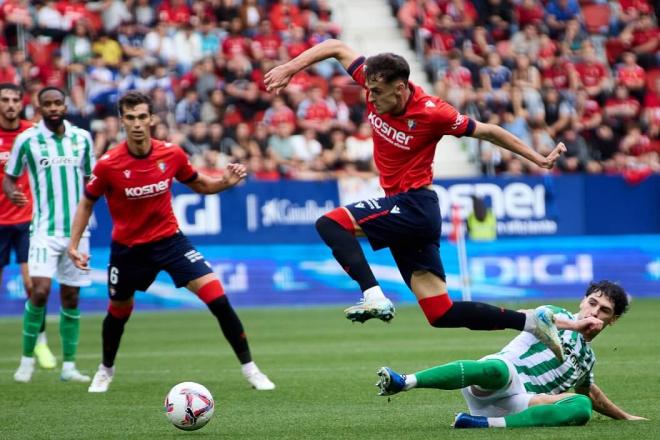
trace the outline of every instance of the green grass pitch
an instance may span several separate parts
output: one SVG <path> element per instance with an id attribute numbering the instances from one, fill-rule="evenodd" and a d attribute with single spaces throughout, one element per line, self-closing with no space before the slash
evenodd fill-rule
<path id="1" fill-rule="evenodd" d="M 629 314 L 595 340 L 597 382 L 612 400 L 631 413 L 651 418 L 648 422 L 618 422 L 596 414 L 586 427 L 458 431 L 449 427 L 455 413 L 465 408 L 459 391 L 418 390 L 388 398 L 376 396 L 376 369 L 386 364 L 405 373 L 458 359 L 474 359 L 496 351 L 515 335 L 515 331 L 477 332 L 464 329 L 442 330 L 429 327 L 417 307 L 401 307 L 395 320 L 389 325 L 379 322 L 352 324 L 343 318 L 341 307 L 239 310 L 249 336 L 255 360 L 277 385 L 275 392 L 251 391 L 213 317 L 205 312 L 134 313 L 128 324 L 117 361 L 117 374 L 108 394 L 87 394 L 86 385 L 60 383 L 58 371 L 37 370 L 30 384 L 15 384 L 12 377 L 20 356 L 20 319 L 12 318 L 0 319 L 0 402 L 1 406 L 0 439 L 161 439 L 190 437 L 230 439 L 450 439 L 457 438 L 492 439 L 660 439 L 660 300 L 640 300 L 633 303 Z M 208 387 L 216 398 L 216 415 L 201 431 L 181 432 L 168 423 L 161 408 L 168 388 L 181 381 L 197 381 Z M 83 316 L 78 365 L 84 372 L 93 373 L 100 360 L 100 315 Z M 48 330 L 51 346 L 59 356 L 59 339 L 56 320 L 49 321 Z M 575 310 L 574 303 L 558 303 Z M 502 306 L 521 307 L 519 303 Z"/>

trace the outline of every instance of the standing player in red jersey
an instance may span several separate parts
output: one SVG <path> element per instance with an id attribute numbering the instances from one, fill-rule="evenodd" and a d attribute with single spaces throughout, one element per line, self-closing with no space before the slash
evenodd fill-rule
<path id="1" fill-rule="evenodd" d="M 23 283 L 26 293 L 29 298 L 32 288 L 32 282 L 28 271 L 29 230 L 32 217 L 32 203 L 31 192 L 26 190 L 29 186 L 29 179 L 27 171 L 16 180 L 20 190 L 25 189 L 24 193 L 27 200 L 26 204 L 19 206 L 14 203 L 0 190 L 0 285 L 2 284 L 3 270 L 10 262 L 12 247 L 16 255 L 16 260 L 20 267 Z M 10 83 L 1 83 L 0 88 L 0 182 L 4 177 L 4 170 L 15 140 L 18 135 L 32 126 L 31 122 L 19 119 L 23 106 L 22 102 L 23 94 L 22 89 L 17 85 Z M 56 359 L 48 347 L 45 329 L 45 313 L 35 347 L 34 352 L 41 367 L 49 369 L 56 368 Z"/>
<path id="2" fill-rule="evenodd" d="M 562 359 L 561 347 L 551 311 L 543 307 L 527 314 L 476 302 L 452 302 L 447 293 L 446 279 L 439 252 L 441 218 L 437 195 L 432 188 L 432 164 L 437 143 L 444 135 L 469 136 L 485 140 L 516 153 L 543 168 L 552 168 L 556 160 L 566 149 L 561 143 L 546 157 L 540 155 L 516 137 L 497 125 L 481 123 L 459 113 L 451 106 L 438 98 L 428 95 L 419 87 L 408 81 L 410 70 L 406 61 L 398 55 L 387 53 L 365 59 L 339 40 L 327 40 L 266 74 L 264 81 L 268 91 L 279 93 L 296 73 L 319 61 L 333 57 L 339 61 L 353 78 L 367 90 L 367 118 L 373 129 L 374 157 L 386 197 L 366 200 L 333 210 L 317 220 L 316 228 L 338 262 L 360 286 L 364 297 L 358 304 L 345 310 L 348 320 L 363 322 L 374 317 L 389 322 L 394 316 L 395 310 L 390 300 L 385 297 L 368 264 L 356 236 L 366 236 L 374 249 L 389 248 L 405 282 L 414 293 L 429 323 L 435 327 L 465 327 L 476 330 L 488 330 L 508 328 L 532 332 Z"/>
<path id="3" fill-rule="evenodd" d="M 129 92 L 118 101 L 121 120 L 127 134 L 127 140 L 101 156 L 85 189 L 85 193 L 76 210 L 68 252 L 75 265 L 80 269 L 89 270 L 89 256 L 78 251 L 79 240 L 90 219 L 94 204 L 102 195 L 106 196 L 113 225 L 111 252 L 108 272 L 109 308 L 103 323 L 102 338 L 103 358 L 89 388 L 89 392 L 106 392 L 114 375 L 114 363 L 126 322 L 132 312 L 135 292 L 147 290 L 161 270 L 165 270 L 172 278 L 177 287 L 185 286 L 202 300 L 217 319 L 224 334 L 242 365 L 242 373 L 254 388 L 261 390 L 272 390 L 276 386 L 261 372 L 253 361 L 241 321 L 228 301 L 218 278 L 204 258 L 180 231 L 172 209 L 171 188 L 174 178 L 201 194 L 215 194 L 230 188 L 242 181 L 247 174 L 243 165 L 229 164 L 224 178 L 212 178 L 196 172 L 180 146 L 150 138 L 150 129 L 153 124 L 152 104 L 149 97 L 139 92 Z"/>

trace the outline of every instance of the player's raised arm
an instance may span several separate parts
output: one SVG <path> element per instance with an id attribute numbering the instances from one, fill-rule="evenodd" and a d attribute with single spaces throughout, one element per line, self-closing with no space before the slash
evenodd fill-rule
<path id="1" fill-rule="evenodd" d="M 574 390 L 578 393 L 586 395 L 591 399 L 593 409 L 602 414 L 617 420 L 649 420 L 643 417 L 633 415 L 626 412 L 611 401 L 597 385 L 592 384 L 588 387 L 582 388 L 577 388 Z"/>
<path id="2" fill-rule="evenodd" d="M 472 137 L 488 141 L 498 146 L 506 149 L 523 157 L 537 165 L 543 168 L 551 169 L 561 154 L 566 153 L 566 148 L 564 144 L 560 142 L 546 157 L 540 154 L 528 146 L 516 136 L 496 124 L 483 123 L 475 121 L 476 125 Z"/>
<path id="3" fill-rule="evenodd" d="M 293 75 L 317 62 L 330 58 L 335 58 L 343 65 L 345 69 L 348 69 L 353 61 L 358 58 L 358 54 L 354 52 L 351 48 L 341 41 L 334 39 L 329 39 L 308 49 L 295 58 L 271 70 L 265 75 L 264 82 L 266 89 L 270 92 L 279 93 L 289 82 Z"/>
<path id="4" fill-rule="evenodd" d="M 227 164 L 226 172 L 222 178 L 215 178 L 200 173 L 195 180 L 188 182 L 183 182 L 194 191 L 201 194 L 216 194 L 234 186 L 244 179 L 247 175 L 246 167 L 244 165 L 235 163 Z"/>

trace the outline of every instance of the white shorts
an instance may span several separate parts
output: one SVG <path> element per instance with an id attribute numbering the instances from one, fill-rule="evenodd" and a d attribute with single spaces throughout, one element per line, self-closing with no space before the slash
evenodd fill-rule
<path id="1" fill-rule="evenodd" d="M 53 237 L 38 233 L 30 236 L 30 244 L 28 261 L 29 273 L 31 277 L 38 277 L 55 278 L 61 284 L 74 287 L 90 286 L 91 282 L 89 272 L 81 270 L 75 267 L 73 263 L 67 255 L 67 250 L 70 240 L 68 237 Z M 80 252 L 89 254 L 89 238 L 82 237 L 78 248 Z"/>
<path id="2" fill-rule="evenodd" d="M 466 387 L 461 390 L 464 398 L 468 406 L 470 414 L 479 416 L 492 417 L 502 417 L 520 412 L 528 408 L 530 399 L 535 395 L 528 393 L 521 381 L 515 368 L 507 359 L 499 355 L 488 355 L 480 360 L 493 359 L 497 359 L 502 361 L 506 364 L 509 371 L 510 379 L 508 386 L 498 390 L 491 392 L 472 387 Z"/>

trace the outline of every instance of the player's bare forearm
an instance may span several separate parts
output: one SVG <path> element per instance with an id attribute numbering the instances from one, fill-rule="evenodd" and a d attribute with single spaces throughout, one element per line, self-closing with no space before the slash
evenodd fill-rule
<path id="1" fill-rule="evenodd" d="M 353 61 L 357 58 L 357 54 L 348 46 L 344 43 L 335 39 L 329 39 L 308 49 L 290 61 L 271 70 L 264 76 L 264 83 L 268 91 L 277 93 L 287 85 L 293 75 L 306 68 L 320 61 L 330 58 L 335 58 L 347 69 Z"/>
<path id="2" fill-rule="evenodd" d="M 498 125 L 487 123 L 476 122 L 476 126 L 472 137 L 488 141 L 500 147 L 508 150 L 527 159 L 531 162 L 543 168 L 551 169 L 554 165 L 559 156 L 565 152 L 566 148 L 563 143 L 559 143 L 549 155 L 544 157 L 528 146 L 520 139 Z"/>
<path id="3" fill-rule="evenodd" d="M 555 324 L 558 329 L 563 330 L 569 330 L 579 332 L 583 334 L 587 337 L 594 336 L 603 328 L 603 321 L 594 317 L 588 317 L 577 320 L 577 321 L 565 319 L 555 315 Z"/>
<path id="4" fill-rule="evenodd" d="M 71 229 L 71 235 L 67 253 L 74 265 L 79 269 L 87 271 L 89 270 L 89 262 L 90 256 L 87 254 L 79 252 L 78 248 L 82 235 L 88 224 L 93 211 L 93 206 L 95 202 L 85 196 L 83 196 L 77 207 L 73 222 Z"/>
<path id="5" fill-rule="evenodd" d="M 71 234 L 69 248 L 77 249 L 81 238 L 89 222 L 93 211 L 93 207 L 95 202 L 83 195 L 77 207 L 71 229 Z"/>
<path id="6" fill-rule="evenodd" d="M 3 191 L 7 198 L 14 204 L 18 206 L 25 206 L 28 202 L 27 196 L 23 193 L 23 189 L 21 187 L 17 182 L 18 178 L 7 174 L 5 174 L 4 178 L 2 183 Z"/>
<path id="7" fill-rule="evenodd" d="M 225 174 L 222 178 L 215 178 L 199 173 L 197 179 L 186 184 L 195 192 L 202 194 L 215 194 L 235 186 L 247 176 L 246 166 L 240 164 L 232 163 L 227 166 Z"/>
<path id="8" fill-rule="evenodd" d="M 591 400 L 593 409 L 598 412 L 611 418 L 618 420 L 648 420 L 642 417 L 635 416 L 624 411 L 611 401 L 599 387 L 593 384 L 586 389 L 576 389 L 577 392 L 587 395 Z"/>

